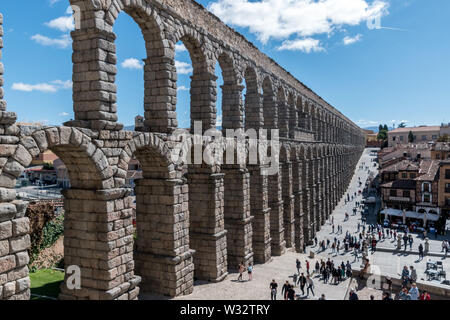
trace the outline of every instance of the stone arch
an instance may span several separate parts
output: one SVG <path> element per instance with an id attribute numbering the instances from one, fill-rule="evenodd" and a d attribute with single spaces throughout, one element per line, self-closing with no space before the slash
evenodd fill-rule
<path id="1" fill-rule="evenodd" d="M 190 126 L 191 130 L 194 130 L 194 121 L 201 121 L 203 130 L 206 130 L 215 127 L 215 118 L 213 117 L 214 113 L 210 111 L 211 107 L 215 102 L 215 99 L 204 99 L 202 93 L 209 92 L 211 96 L 215 97 L 216 93 L 215 83 L 216 79 L 210 63 L 207 58 L 204 39 L 200 37 L 196 31 L 186 26 L 182 28 L 178 28 L 173 42 L 171 42 L 171 50 L 175 51 L 175 46 L 180 40 L 188 51 L 192 64 L 193 73 L 192 74 L 190 88 L 190 114 L 191 122 Z"/>
<path id="2" fill-rule="evenodd" d="M 53 127 L 35 131 L 30 135 L 22 136 L 19 141 L 18 145 L 11 149 L 11 154 L 2 170 L 1 179 L 11 181 L 11 188 L 15 185 L 15 179 L 21 175 L 25 168 L 31 164 L 32 159 L 41 153 L 47 150 L 51 150 L 63 161 L 67 168 L 71 180 L 72 188 L 87 189 L 105 189 L 114 186 L 113 172 L 109 166 L 109 162 L 101 149 L 92 142 L 91 138 L 74 128 L 66 127 Z"/>
<path id="3" fill-rule="evenodd" d="M 114 22 L 122 11 L 126 12 L 139 26 L 142 32 L 146 47 L 147 55 L 144 68 L 144 125 L 146 130 L 169 133 L 177 127 L 175 110 L 176 92 L 170 90 L 176 81 L 174 59 L 174 54 L 164 36 L 162 23 L 157 12 L 147 3 L 116 0 L 109 5 L 95 1 L 89 5 L 90 1 L 71 1 L 75 5 L 79 5 L 82 9 L 81 15 L 86 17 L 86 21 L 82 19 L 81 28 L 72 32 L 74 52 L 73 57 L 74 62 L 73 89 L 75 120 L 68 122 L 68 125 L 101 130 L 119 130 L 124 127 L 117 122 L 117 103 L 115 77 L 117 73 L 115 41 L 116 37 L 113 31 Z M 158 79 L 159 83 L 157 87 L 153 85 L 154 79 Z M 85 69 L 86 65 L 95 65 L 95 68 Z M 165 103 L 154 103 L 161 100 L 163 95 Z M 90 91 L 81 91 L 88 87 Z"/>
<path id="4" fill-rule="evenodd" d="M 224 51 L 218 54 L 217 61 L 222 71 L 222 75 L 224 83 L 221 87 L 222 91 L 222 127 L 224 131 L 227 129 L 237 129 L 244 128 L 244 108 L 242 98 L 242 92 L 244 88 L 240 83 L 240 81 L 234 60 L 227 52 Z"/>
<path id="5" fill-rule="evenodd" d="M 245 120 L 245 130 L 252 129 L 258 130 L 263 127 L 264 123 L 264 119 L 263 112 L 259 90 L 258 77 L 256 70 L 253 66 L 246 66 L 244 74 L 244 78 L 246 86 L 245 102 L 244 106 Z"/>
<path id="6" fill-rule="evenodd" d="M 131 155 L 126 152 L 122 156 L 123 162 L 134 157 L 141 163 L 143 178 L 136 181 L 135 193 L 136 197 L 136 222 L 137 232 L 135 265 L 137 274 L 142 277 L 141 290 L 164 295 L 175 296 L 192 293 L 193 289 L 193 252 L 189 245 L 189 220 L 188 187 L 186 180 L 182 175 L 182 167 L 172 163 L 170 150 L 164 141 L 150 133 L 138 133 L 130 140 L 125 148 Z"/>

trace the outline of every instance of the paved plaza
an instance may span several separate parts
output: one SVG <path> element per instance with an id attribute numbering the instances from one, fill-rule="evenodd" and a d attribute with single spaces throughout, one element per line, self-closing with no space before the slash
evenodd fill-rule
<path id="1" fill-rule="evenodd" d="M 275 278 L 279 287 L 277 299 L 282 299 L 281 288 L 287 279 L 292 283 L 292 277 L 296 270 L 295 260 L 300 259 L 302 267 L 301 271 L 306 275 L 305 262 L 309 260 L 312 271 L 316 261 L 331 259 L 337 264 L 349 261 L 354 268 L 361 268 L 361 256 L 357 260 L 351 252 L 337 254 L 328 249 L 324 252 L 319 252 L 319 247 L 308 245 L 306 254 L 300 254 L 290 250 L 284 255 L 274 258 L 268 263 L 254 266 L 253 281 L 247 281 L 248 276 L 245 274 L 243 283 L 237 281 L 238 274 L 232 273 L 223 281 L 218 283 L 196 282 L 193 294 L 174 298 L 181 299 L 203 300 L 207 299 L 218 300 L 266 300 L 270 299 L 269 283 Z M 443 261 L 444 270 L 449 274 L 450 268 L 449 261 L 442 256 L 425 257 L 422 261 L 418 261 L 418 255 L 409 251 L 409 245 L 407 251 L 395 251 L 395 243 L 390 238 L 379 242 L 378 247 L 387 249 L 384 251 L 378 251 L 369 256 L 372 268 L 377 267 L 382 274 L 399 276 L 404 265 L 414 266 L 417 271 L 419 280 L 427 280 L 424 274 L 427 259 Z M 358 235 L 357 230 L 358 221 L 361 224 L 361 214 L 352 215 L 355 201 L 361 201 L 363 197 L 359 196 L 346 204 L 343 197 L 332 215 L 337 232 L 337 224 L 342 226 L 342 234 L 333 234 L 330 220 L 325 224 L 317 234 L 318 241 L 329 238 L 331 243 L 336 236 L 341 242 L 347 231 L 354 235 Z M 321 294 L 325 294 L 327 300 L 340 300 L 344 299 L 350 286 L 350 279 L 344 281 L 338 285 L 325 284 L 314 274 L 315 296 L 300 297 L 305 300 L 318 299 Z M 361 189 L 358 185 L 358 177 L 364 184 L 372 171 L 376 176 L 378 168 L 372 165 L 370 150 L 366 149 L 357 166 L 355 174 L 347 192 L 353 194 Z M 378 300 L 381 296 L 381 291 L 366 288 L 359 292 L 360 300 L 368 299 L 372 293 Z M 437 240 L 430 239 L 430 251 L 440 253 L 442 237 Z M 414 239 L 413 252 L 418 246 L 423 241 L 419 235 L 413 234 Z M 163 297 L 143 294 L 140 299 L 163 299 Z M 369 167 L 369 171 L 358 169 L 362 163 Z M 344 222 L 345 212 L 349 213 L 349 219 Z M 314 259 L 310 259 L 309 255 L 311 251 L 315 253 Z M 297 285 L 295 289 L 296 294 L 302 293 Z"/>

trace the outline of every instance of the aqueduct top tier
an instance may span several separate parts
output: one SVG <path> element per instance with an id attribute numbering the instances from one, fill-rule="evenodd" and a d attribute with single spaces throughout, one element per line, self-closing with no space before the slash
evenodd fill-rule
<path id="1" fill-rule="evenodd" d="M 181 40 L 189 51 L 193 65 L 193 74 L 191 84 L 191 121 L 202 121 L 204 130 L 216 126 L 216 83 L 215 68 L 217 60 L 223 71 L 223 128 L 265 128 L 280 129 L 281 136 L 295 138 L 297 130 L 315 132 L 315 140 L 353 144 L 361 141 L 362 133 L 357 126 L 249 42 L 241 35 L 223 23 L 194 0 L 70 0 L 76 19 L 76 30 L 72 32 L 73 44 L 73 92 L 75 120 L 66 125 L 96 129 L 119 130 L 123 127 L 117 122 L 116 89 L 115 81 L 116 71 L 115 36 L 113 29 L 116 18 L 123 11 L 130 15 L 141 28 L 147 51 L 144 70 L 145 86 L 144 102 L 145 116 L 145 131 L 170 133 L 177 127 L 176 112 L 176 92 L 175 44 Z M 247 88 L 245 104 L 241 99 L 244 79 Z"/>

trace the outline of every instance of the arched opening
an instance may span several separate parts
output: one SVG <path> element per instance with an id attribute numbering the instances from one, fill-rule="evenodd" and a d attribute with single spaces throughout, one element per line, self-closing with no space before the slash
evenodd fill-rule
<path id="1" fill-rule="evenodd" d="M 124 130 L 141 130 L 144 125 L 143 119 L 139 120 L 138 116 L 144 116 L 144 74 L 144 58 L 146 58 L 146 51 L 145 44 L 140 27 L 131 16 L 125 13 L 121 13 L 115 22 L 114 27 L 114 31 L 117 37 L 115 42 L 116 48 L 117 64 L 117 74 L 116 78 L 117 92 L 117 102 L 115 107 L 119 121 L 124 124 Z"/>
<path id="2" fill-rule="evenodd" d="M 217 119 L 216 126 L 219 130 L 221 128 L 224 133 L 226 129 L 237 129 L 244 128 L 244 108 L 242 98 L 242 94 L 245 87 L 238 83 L 237 75 L 232 58 L 225 53 L 222 53 L 218 58 L 216 65 L 215 71 L 218 78 L 218 88 L 222 89 L 217 91 L 217 103 L 216 101 Z"/>
<path id="3" fill-rule="evenodd" d="M 201 121 L 203 130 L 210 129 L 210 119 L 206 119 L 204 109 L 205 99 L 201 96 L 205 94 L 206 87 L 204 80 L 207 71 L 206 60 L 199 43 L 192 37 L 188 35 L 184 35 L 175 45 L 175 63 L 177 74 L 177 116 L 179 128 L 194 130 L 194 121 Z"/>
<path id="4" fill-rule="evenodd" d="M 65 283 L 61 284 L 59 298 L 84 299 L 98 299 L 105 292 L 104 288 L 116 282 L 118 274 L 110 274 L 110 267 L 101 262 L 111 260 L 111 251 L 103 246 L 107 232 L 105 226 L 107 222 L 101 219 L 108 214 L 104 200 L 99 200 L 99 196 L 112 181 L 112 173 L 108 171 L 108 162 L 102 151 L 92 144 L 89 137 L 74 128 L 60 127 L 62 128 L 48 128 L 35 131 L 30 135 L 22 136 L 13 153 L 2 170 L 1 181 L 12 181 L 11 187 L 13 188 L 18 177 L 38 159 L 44 162 L 52 155 L 53 164 L 57 160 L 65 164 L 66 179 L 70 181 L 70 188 L 65 188 L 61 192 L 64 197 L 64 205 L 58 214 L 63 215 L 64 239 L 64 265 L 79 267 L 82 288 L 86 290 L 69 290 Z M 21 217 L 25 216 L 26 204 L 16 198 L 6 205 L 16 207 L 15 213 Z M 26 244 L 29 236 L 27 231 L 21 236 L 18 232 L 15 236 L 17 241 L 21 240 Z M 119 276 L 123 276 L 127 271 L 123 270 Z M 41 175 L 39 179 L 50 180 Z M 21 250 L 17 247 L 16 252 Z M 65 279 L 70 275 L 66 274 Z"/>
<path id="5" fill-rule="evenodd" d="M 244 77 L 246 86 L 245 91 L 245 105 L 244 109 L 245 119 L 245 130 L 252 129 L 257 130 L 263 127 L 264 121 L 261 103 L 260 94 L 258 90 L 258 82 L 257 75 L 254 69 L 249 66 L 245 71 Z"/>

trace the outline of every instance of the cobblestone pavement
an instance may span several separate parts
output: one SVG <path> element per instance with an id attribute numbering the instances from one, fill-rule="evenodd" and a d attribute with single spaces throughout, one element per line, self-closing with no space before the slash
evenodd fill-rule
<path id="1" fill-rule="evenodd" d="M 279 288 L 277 296 L 277 300 L 282 300 L 281 289 L 286 280 L 292 283 L 292 276 L 296 271 L 296 261 L 297 257 L 301 261 L 302 267 L 301 271 L 306 275 L 305 262 L 307 258 L 305 254 L 300 254 L 290 251 L 282 256 L 275 257 L 268 263 L 254 266 L 252 281 L 248 281 L 248 275 L 245 273 L 243 282 L 237 282 L 238 274 L 234 273 L 230 274 L 224 281 L 218 283 L 196 282 L 193 294 L 186 296 L 177 297 L 176 300 L 183 300 L 187 299 L 198 300 L 270 300 L 270 293 L 269 285 L 273 278 L 277 281 Z M 302 295 L 301 299 L 308 300 L 318 299 L 322 293 L 326 294 L 326 298 L 332 300 L 342 300 L 345 296 L 348 286 L 350 280 L 343 281 L 338 285 L 325 284 L 313 275 L 315 296 L 310 295 L 308 298 Z M 141 295 L 141 299 L 163 299 L 160 296 L 148 295 Z M 295 287 L 296 294 L 301 294 L 300 287 Z M 312 270 L 315 267 L 311 265 Z"/>
<path id="2" fill-rule="evenodd" d="M 289 251 L 282 256 L 274 257 L 271 262 L 254 266 L 253 281 L 247 281 L 247 273 L 243 282 L 236 282 L 238 274 L 230 274 L 224 281 L 217 283 L 195 282 L 194 294 L 174 298 L 178 299 L 207 300 L 266 300 L 270 299 L 269 283 L 275 278 L 279 286 L 277 300 L 282 299 L 281 288 L 286 280 L 292 281 L 292 276 L 296 271 L 295 262 L 297 258 L 301 261 L 302 267 L 301 271 L 306 274 L 305 265 L 306 260 L 310 261 L 311 270 L 314 269 L 315 261 L 330 258 L 336 263 L 349 261 L 354 267 L 360 267 L 361 259 L 357 259 L 350 253 L 331 254 L 331 248 L 321 253 L 317 252 L 318 248 L 314 246 L 308 246 L 306 255 Z M 377 266 L 382 274 L 399 275 L 404 265 L 413 266 L 417 269 L 419 279 L 425 279 L 424 273 L 427 257 L 421 261 L 417 261 L 417 255 L 406 252 L 378 252 L 369 256 L 372 266 Z M 346 203 L 343 198 L 332 214 L 336 226 L 341 225 L 343 229 L 342 235 L 333 234 L 331 225 L 328 221 L 317 234 L 318 241 L 328 238 L 332 241 L 336 235 L 341 242 L 347 230 L 356 235 L 358 221 L 361 222 L 359 214 L 353 215 L 354 202 Z M 350 280 L 345 281 L 338 285 L 325 284 L 314 276 L 315 295 L 304 299 L 318 299 L 322 293 L 326 295 L 326 300 L 341 300 L 345 297 L 350 284 Z M 370 174 L 366 170 L 358 170 L 359 163 L 348 192 L 352 194 L 358 191 L 357 183 L 360 176 L 363 184 Z M 372 293 L 375 297 L 378 301 L 381 297 L 381 291 L 364 287 L 358 294 L 361 300 L 369 300 Z M 369 166 L 370 170 L 376 173 L 376 169 L 371 161 L 370 152 L 367 148 L 360 160 L 360 164 L 364 162 Z M 440 241 L 430 240 L 431 251 L 440 251 Z M 444 268 L 450 275 L 450 266 L 446 259 L 431 257 L 434 261 L 439 260 L 443 261 Z M 379 246 L 389 248 L 394 248 L 394 243 L 389 239 L 385 239 Z M 146 294 L 142 294 L 140 299 L 163 299 L 163 297 Z M 314 260 L 308 257 L 311 251 L 315 253 Z M 345 212 L 350 214 L 349 219 L 344 222 Z M 416 237 L 414 245 L 418 246 L 420 240 Z M 300 288 L 295 287 L 296 294 L 301 293 Z M 355 201 L 360 201 L 362 197 L 358 197 Z"/>

